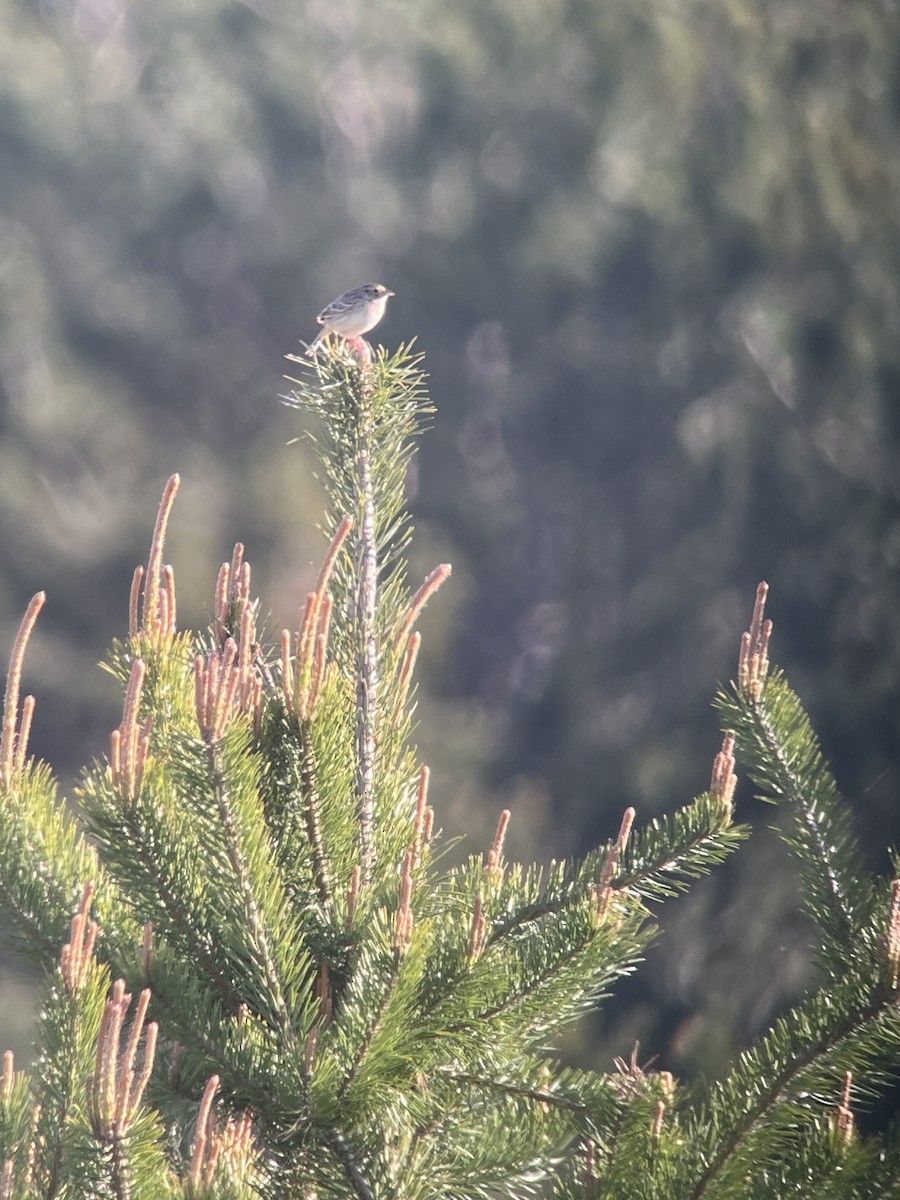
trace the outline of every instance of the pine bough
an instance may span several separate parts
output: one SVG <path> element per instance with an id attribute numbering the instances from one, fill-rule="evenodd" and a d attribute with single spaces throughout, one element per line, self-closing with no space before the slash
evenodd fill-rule
<path id="1" fill-rule="evenodd" d="M 669 817 L 638 828 L 629 809 L 617 836 L 584 858 L 539 869 L 506 861 L 504 812 L 490 850 L 453 869 L 440 866 L 428 775 L 410 745 L 417 616 L 450 572 L 440 565 L 415 592 L 407 581 L 404 476 L 428 410 L 420 358 L 407 347 L 362 361 L 340 350 L 305 361 L 287 401 L 312 417 L 329 503 L 326 560 L 297 623 L 273 648 L 263 644 L 243 546 L 218 575 L 212 628 L 200 635 L 178 631 L 173 570 L 162 563 L 165 532 L 179 480 L 173 476 L 164 492 L 147 565 L 133 577 L 128 636 L 113 646 L 107 665 L 124 689 L 123 715 L 105 759 L 86 768 L 77 793 L 77 823 L 46 766 L 27 754 L 34 699 L 19 700 L 23 656 L 44 597 L 32 600 L 12 651 L 0 745 L 0 903 L 16 944 L 47 970 L 34 1069 L 29 1079 L 6 1054 L 0 1085 L 0 1200 L 251 1200 L 482 1200 L 553 1195 L 578 1200 L 724 1200 L 751 1197 L 884 1197 L 900 1195 L 900 1139 L 860 1137 L 851 1107 L 878 1087 L 900 1058 L 900 885 L 866 874 L 847 814 L 801 705 L 780 672 L 769 670 L 763 586 L 743 644 L 737 682 L 717 700 L 726 733 L 708 791 Z M 817 935 L 821 984 L 735 1062 L 728 1076 L 697 1093 L 631 1059 L 605 1074 L 561 1068 L 551 1050 L 560 1033 L 636 967 L 654 931 L 650 907 L 681 891 L 731 853 L 748 831 L 731 819 L 736 746 L 764 798 L 783 806 L 785 835 Z"/>

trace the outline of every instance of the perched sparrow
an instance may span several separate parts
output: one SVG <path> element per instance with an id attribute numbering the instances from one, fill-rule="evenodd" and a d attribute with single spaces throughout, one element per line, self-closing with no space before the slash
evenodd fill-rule
<path id="1" fill-rule="evenodd" d="M 327 334 L 334 333 L 346 339 L 354 339 L 376 326 L 383 317 L 388 299 L 396 295 L 381 284 L 368 283 L 349 290 L 327 305 L 318 315 L 317 320 L 323 327 L 311 345 L 310 349 L 317 347 Z"/>

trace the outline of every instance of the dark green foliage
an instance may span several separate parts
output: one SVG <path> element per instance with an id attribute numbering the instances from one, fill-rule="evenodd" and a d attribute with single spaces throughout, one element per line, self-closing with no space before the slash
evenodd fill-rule
<path id="1" fill-rule="evenodd" d="M 850 1103 L 876 1091 L 900 1062 L 900 893 L 865 873 L 848 817 L 799 702 L 777 671 L 720 695 L 721 714 L 767 799 L 777 802 L 821 950 L 822 983 L 737 1060 L 723 1079 L 691 1092 L 634 1059 L 602 1073 L 566 1068 L 555 1058 L 560 1036 L 636 969 L 655 931 L 649 907 L 687 889 L 737 848 L 748 830 L 732 823 L 732 739 L 716 760 L 711 789 L 671 815 L 634 829 L 628 809 L 618 837 L 582 858 L 541 868 L 505 861 L 505 813 L 490 853 L 443 866 L 423 772 L 410 745 L 414 620 L 446 571 L 414 595 L 406 582 L 404 478 L 427 409 L 420 360 L 405 350 L 360 360 L 339 346 L 308 362 L 293 402 L 313 418 L 331 506 L 324 525 L 333 544 L 300 626 L 273 654 L 256 646 L 256 612 L 238 556 L 220 578 L 213 629 L 197 638 L 175 632 L 156 539 L 130 638 L 115 645 L 108 665 L 127 693 L 108 759 L 87 768 L 76 796 L 87 839 L 60 807 L 51 773 L 25 758 L 16 687 L 11 685 L 0 765 L 5 790 L 0 861 L 6 917 L 47 970 L 37 1066 L 29 1083 L 8 1064 L 0 1088 L 1 1200 L 327 1200 L 494 1200 L 550 1196 L 588 1200 L 741 1200 L 751 1196 L 887 1197 L 896 1180 L 897 1142 L 856 1135 Z M 59 943 L 87 883 L 101 924 L 93 954 L 86 893 L 59 965 Z M 152 1063 L 155 1027 L 160 1037 L 152 1079 L 141 1072 L 138 1045 Z"/>
<path id="2" fill-rule="evenodd" d="M 806 905 L 822 939 L 822 953 L 838 976 L 845 970 L 848 958 L 861 952 L 878 903 L 880 890 L 864 869 L 863 855 L 852 831 L 850 809 L 841 803 L 837 788 L 803 708 L 780 671 L 774 671 L 766 681 L 764 697 L 750 703 L 739 693 L 719 693 L 718 706 L 724 725 L 734 729 L 762 798 L 780 805 L 784 816 L 778 827 L 797 864 Z"/>
<path id="3" fill-rule="evenodd" d="M 180 467 L 191 480 L 170 539 L 185 628 L 208 620 L 208 580 L 235 538 L 247 541 L 269 605 L 282 610 L 318 553 L 319 489 L 297 453 L 280 447 L 295 429 L 273 396 L 281 353 L 314 336 L 316 309 L 344 288 L 372 276 L 398 290 L 381 330 L 391 346 L 417 332 L 442 412 L 410 491 L 418 525 L 412 577 L 437 557 L 452 559 L 461 577 L 428 642 L 419 673 L 425 756 L 445 780 L 444 825 L 456 836 L 517 796 L 535 797 L 552 817 L 549 835 L 520 820 L 516 854 L 526 860 L 587 852 L 632 804 L 644 820 L 675 808 L 710 746 L 709 683 L 725 674 L 748 587 L 764 574 L 778 592 L 779 641 L 872 856 L 900 837 L 895 750 L 900 664 L 897 480 L 900 476 L 900 344 L 894 322 L 900 182 L 900 9 L 882 2 L 810 7 L 805 0 L 639 5 L 623 0 L 373 2 L 310 0 L 304 3 L 96 5 L 57 1 L 3 6 L 2 247 L 0 361 L 9 365 L 0 412 L 1 644 L 38 581 L 52 599 L 28 668 L 42 703 L 34 735 L 67 787 L 117 718 L 108 681 L 93 668 L 122 619 L 123 577 L 157 494 L 159 472 Z M 604 1023 L 633 1029 L 686 1071 L 719 1069 L 751 1008 L 767 1020 L 747 955 L 776 952 L 791 921 L 792 892 L 772 889 L 769 909 L 736 933 L 727 920 L 742 900 L 722 894 L 716 918 L 670 924 L 668 957 L 706 964 L 687 998 L 668 980 Z M 714 889 L 763 890 L 768 869 L 753 843 Z M 693 1043 L 666 1039 L 687 1003 L 706 1020 Z M 712 992 L 727 973 L 732 1013 Z M 791 988 L 765 990 L 776 1012 Z M 491 729 L 469 715 L 490 708 Z"/>

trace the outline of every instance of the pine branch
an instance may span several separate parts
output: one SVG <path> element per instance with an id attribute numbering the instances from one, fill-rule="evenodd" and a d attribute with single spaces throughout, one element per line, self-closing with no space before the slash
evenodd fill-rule
<path id="1" fill-rule="evenodd" d="M 358 852 L 364 886 L 373 886 L 376 872 L 393 870 L 390 862 L 377 861 L 384 850 L 381 827 L 394 811 L 382 788 L 391 781 L 390 752 L 398 743 L 394 708 L 390 694 L 382 695 L 382 680 L 392 673 L 393 659 L 407 648 L 393 644 L 407 606 L 401 552 L 409 540 L 409 527 L 404 504 L 405 473 L 427 407 L 422 386 L 421 356 L 412 356 L 406 346 L 390 357 L 380 349 L 374 361 L 361 362 L 340 351 L 297 360 L 314 375 L 314 380 L 293 380 L 298 386 L 285 401 L 314 415 L 319 423 L 313 439 L 321 459 L 332 508 L 332 528 L 352 515 L 352 553 L 338 562 L 335 571 L 335 659 L 354 687 L 354 791 L 357 805 Z"/>
<path id="2" fill-rule="evenodd" d="M 539 874 L 518 884 L 519 905 L 490 926 L 485 945 L 490 946 L 557 912 L 590 896 L 601 884 L 605 871 L 609 877 L 606 884 L 613 892 L 634 892 L 646 901 L 661 900 L 685 890 L 691 881 L 712 871 L 750 834 L 749 826 L 732 824 L 730 807 L 716 791 L 703 794 L 670 816 L 652 820 L 646 827 L 636 828 L 623 843 L 608 842 L 579 861 L 552 864 L 545 881 Z M 520 898 L 523 890 L 529 898 L 523 904 Z"/>
<path id="3" fill-rule="evenodd" d="M 83 889 L 85 879 L 97 879 L 104 894 L 109 886 L 92 847 L 84 840 L 59 797 L 48 767 L 27 757 L 29 735 L 35 706 L 34 697 L 26 696 L 19 714 L 20 689 L 26 648 L 45 600 L 44 592 L 33 596 L 23 617 L 10 656 L 0 735 L 0 856 L 0 899 L 26 950 L 47 962 L 55 956 L 75 898 Z M 114 937 L 121 928 L 110 929 Z"/>
<path id="4" fill-rule="evenodd" d="M 334 906 L 332 886 L 319 815 L 319 798 L 316 780 L 316 764 L 313 750 L 311 720 L 301 720 L 298 732 L 300 762 L 298 780 L 306 823 L 306 830 L 312 857 L 315 883 L 321 904 L 326 912 L 333 913 Z"/>
<path id="5" fill-rule="evenodd" d="M 197 921 L 197 913 L 177 897 L 165 865 L 165 858 L 160 857 L 155 839 L 145 836 L 145 829 L 136 822 L 136 812 L 122 811 L 117 831 L 127 835 L 169 920 L 168 933 L 176 932 L 181 936 L 188 958 L 201 967 L 219 994 L 227 1011 L 235 1011 L 241 1003 L 240 996 L 222 967 L 207 938 L 203 937 Z"/>
<path id="6" fill-rule="evenodd" d="M 767 1122 L 775 1120 L 781 1107 L 799 1103 L 801 1091 L 812 1101 L 818 1084 L 842 1075 L 850 1067 L 871 1066 L 871 1061 L 893 1041 L 895 1050 L 900 1033 L 895 995 L 880 988 L 863 990 L 859 979 L 850 979 L 800 1005 L 791 1015 L 780 1020 L 758 1048 L 744 1053 L 734 1074 L 712 1092 L 705 1115 L 695 1127 L 696 1133 L 715 1131 L 716 1147 L 703 1166 L 689 1195 L 690 1200 L 701 1200 L 712 1193 L 716 1180 L 733 1169 L 733 1160 L 747 1152 L 747 1140 Z M 787 1129 L 796 1125 L 789 1115 Z M 724 1115 L 725 1129 L 720 1128 Z"/>
<path id="7" fill-rule="evenodd" d="M 784 806 L 788 821 L 786 829 L 778 829 L 799 864 L 807 909 L 821 931 L 832 970 L 839 975 L 848 955 L 853 955 L 860 931 L 873 914 L 876 892 L 865 869 L 862 853 L 851 827 L 849 811 L 842 800 L 803 707 L 780 671 L 768 671 L 768 648 L 772 630 L 772 621 L 763 621 L 766 587 L 761 583 L 750 631 L 744 635 L 738 683 L 730 692 L 720 690 L 716 702 L 725 725 L 734 731 L 741 755 L 749 760 L 751 775 L 762 789 L 761 799 Z"/>
<path id="8" fill-rule="evenodd" d="M 553 1084 L 540 1087 L 482 1072 L 455 1070 L 451 1068 L 438 1068 L 436 1074 L 452 1086 L 460 1085 L 488 1094 L 493 1094 L 530 1101 L 539 1106 L 552 1106 L 584 1122 L 596 1119 L 599 1110 L 598 1081 L 599 1077 L 599 1093 L 604 1101 L 602 1115 L 604 1126 L 614 1119 L 619 1107 L 613 1085 L 605 1078 L 590 1075 L 586 1072 L 572 1072 L 567 1087 L 565 1073 L 560 1073 L 554 1063 L 553 1070 L 556 1075 Z M 548 1062 L 545 1067 L 546 1074 L 551 1075 L 551 1067 Z"/>
<path id="9" fill-rule="evenodd" d="M 343 1166 L 347 1179 L 352 1188 L 357 1200 L 376 1200 L 376 1194 L 365 1177 L 356 1155 L 346 1136 L 340 1130 L 336 1129 L 329 1134 L 328 1142 Z"/>
<path id="10" fill-rule="evenodd" d="M 243 902 L 248 929 L 258 965 L 262 969 L 277 1020 L 289 1043 L 295 1042 L 295 1034 L 267 934 L 251 883 L 249 870 L 242 851 L 232 810 L 229 791 L 224 769 L 220 744 L 207 738 L 207 749 L 209 768 L 220 821 L 224 835 L 226 850 L 236 883 Z"/>
<path id="11" fill-rule="evenodd" d="M 714 792 L 700 795 L 694 802 L 671 815 L 653 820 L 646 827 L 636 830 L 621 858 L 616 877 L 611 886 L 618 890 L 633 890 L 647 900 L 660 900 L 685 890 L 693 880 L 707 874 L 737 848 L 750 834 L 750 826 L 731 824 L 731 812 Z"/>
<path id="12" fill-rule="evenodd" d="M 376 502 L 372 468 L 373 416 L 372 409 L 372 384 L 362 372 L 359 384 L 359 424 L 357 464 L 357 484 L 362 513 L 356 550 L 357 564 L 356 618 L 357 628 L 357 655 L 356 668 L 357 690 L 356 726 L 356 787 L 360 832 L 360 856 L 363 884 L 371 884 L 374 865 L 374 808 L 375 732 L 379 677 L 376 623 L 378 567 L 378 553 L 376 541 Z"/>
<path id="13" fill-rule="evenodd" d="M 16 857 L 25 857 L 22 853 L 31 847 L 31 839 L 20 839 L 21 825 L 17 821 L 15 831 L 3 829 L 0 824 L 0 852 L 5 864 L 5 870 L 0 873 L 0 903 L 4 912 L 10 915 L 18 928 L 23 943 L 30 953 L 35 954 L 42 959 L 49 959 L 57 951 L 58 941 L 46 928 L 46 920 L 41 920 L 35 908 L 22 901 L 22 895 L 13 882 L 25 875 L 30 875 L 33 880 L 38 871 L 31 873 L 28 868 L 10 869 L 14 853 L 19 852 Z M 45 883 L 52 883 L 48 878 Z"/>
<path id="14" fill-rule="evenodd" d="M 196 1000 L 186 994 L 196 983 L 185 978 L 184 970 L 173 969 L 173 964 L 159 961 L 156 955 L 145 966 L 143 978 L 152 989 L 154 1010 L 169 1037 L 179 1039 L 179 1053 L 191 1063 L 191 1076 L 205 1076 L 215 1065 L 234 1095 L 239 1096 L 243 1104 L 268 1117 L 271 1112 L 274 1098 L 270 1072 L 254 1070 L 255 1064 L 235 1050 L 233 1029 L 240 1016 L 218 1012 L 213 996 L 203 992 Z M 191 1087 L 184 1091 L 176 1081 L 168 1080 L 169 1101 L 176 1095 L 193 1100 L 196 1093 Z M 277 1058 L 277 1050 L 273 1049 L 272 1056 Z"/>
<path id="15" fill-rule="evenodd" d="M 357 1078 L 367 1055 L 381 1026 L 386 1011 L 397 986 L 400 963 L 400 951 L 394 947 L 391 957 L 391 967 L 383 984 L 380 998 L 367 1016 L 367 1028 L 364 1038 L 360 1041 L 348 1071 L 337 1091 L 339 1099 L 347 1093 Z"/>

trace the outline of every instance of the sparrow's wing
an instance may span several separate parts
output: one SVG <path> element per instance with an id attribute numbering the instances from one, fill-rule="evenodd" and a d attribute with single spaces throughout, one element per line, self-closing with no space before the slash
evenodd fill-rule
<path id="1" fill-rule="evenodd" d="M 335 300 L 328 304 L 318 315 L 316 319 L 319 324 L 324 324 L 333 319 L 343 311 L 339 306 L 340 300 Z"/>
<path id="2" fill-rule="evenodd" d="M 317 323 L 324 324 L 338 318 L 357 305 L 365 298 L 360 288 L 346 292 L 328 304 L 317 316 Z"/>

